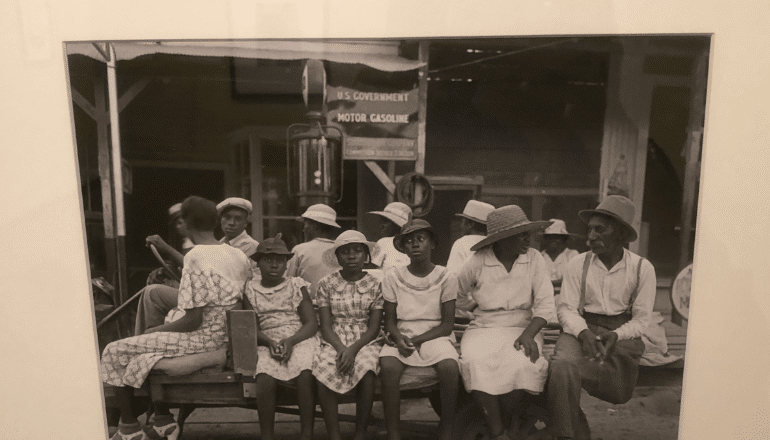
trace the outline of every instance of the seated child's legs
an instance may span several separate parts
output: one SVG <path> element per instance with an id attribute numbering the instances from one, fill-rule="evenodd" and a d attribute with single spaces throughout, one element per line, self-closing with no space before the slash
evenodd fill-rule
<path id="1" fill-rule="evenodd" d="M 340 440 L 341 437 L 339 429 L 338 408 L 338 397 L 337 393 L 331 390 L 319 380 L 318 382 L 319 399 L 324 416 L 325 423 L 329 440 Z"/>
<path id="2" fill-rule="evenodd" d="M 261 440 L 274 440 L 274 424 L 277 380 L 267 374 L 262 373 L 257 375 L 256 381 L 257 389 L 257 405 L 260 428 L 260 436 Z"/>
<path id="3" fill-rule="evenodd" d="M 501 409 L 499 396 L 490 394 L 477 390 L 473 390 L 471 393 L 481 407 L 485 417 L 491 438 L 493 439 L 499 436 L 503 433 L 504 427 L 502 421 Z"/>
<path id="4" fill-rule="evenodd" d="M 372 408 L 374 397 L 374 389 L 375 375 L 373 371 L 368 371 L 356 386 L 356 427 L 354 440 L 363 440 L 366 436 L 368 425 L 368 421 Z"/>
<path id="5" fill-rule="evenodd" d="M 405 366 L 398 358 L 390 356 L 380 357 L 381 370 L 380 375 L 382 383 L 382 399 L 388 436 L 388 440 L 396 440 L 400 439 L 399 429 L 400 409 L 400 380 L 404 370 Z"/>
<path id="6" fill-rule="evenodd" d="M 310 370 L 303 370 L 300 374 L 294 381 L 297 387 L 298 403 L 300 412 L 301 432 L 301 440 L 310 440 L 313 436 L 314 421 L 315 403 L 313 389 L 315 380 Z"/>
<path id="7" fill-rule="evenodd" d="M 440 382 L 441 410 L 441 438 L 448 440 L 452 438 L 453 428 L 453 419 L 455 412 L 457 399 L 459 378 L 459 364 L 453 359 L 445 359 L 434 365 Z"/>

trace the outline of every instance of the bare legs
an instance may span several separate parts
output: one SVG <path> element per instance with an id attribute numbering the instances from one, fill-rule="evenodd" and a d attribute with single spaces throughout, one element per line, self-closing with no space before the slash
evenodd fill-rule
<path id="1" fill-rule="evenodd" d="M 274 440 L 275 436 L 274 430 L 276 397 L 277 379 L 263 373 L 257 376 L 257 407 L 259 417 L 261 440 Z M 298 404 L 300 413 L 301 435 L 301 440 L 311 440 L 313 435 L 315 403 L 313 393 L 313 383 L 314 379 L 310 370 L 305 370 L 294 380 L 297 386 Z"/>
<path id="2" fill-rule="evenodd" d="M 382 395 L 382 401 L 384 410 L 387 433 L 388 440 L 400 440 L 399 426 L 400 414 L 400 380 L 404 370 L 405 366 L 398 358 L 390 356 L 380 358 L 381 367 Z"/>
<path id="3" fill-rule="evenodd" d="M 400 410 L 400 379 L 406 367 L 397 357 L 386 356 L 381 358 L 382 401 L 384 409 L 388 440 L 400 440 L 399 430 Z M 459 371 L 458 363 L 452 359 L 445 359 L 434 365 L 438 375 L 440 383 L 441 413 L 440 438 L 447 440 L 452 439 L 453 429 L 453 420 L 455 413 L 458 389 Z"/>
<path id="4" fill-rule="evenodd" d="M 435 368 L 439 377 L 440 385 L 441 411 L 440 438 L 444 440 L 451 440 L 453 436 L 454 420 L 457 399 L 459 375 L 459 367 L 457 362 L 452 359 L 445 359 L 436 364 Z"/>
<path id="5" fill-rule="evenodd" d="M 368 424 L 368 419 L 372 409 L 374 394 L 374 384 L 375 376 L 373 372 L 369 371 L 362 378 L 355 388 L 356 394 L 356 423 L 354 440 L 363 440 L 366 435 Z M 326 424 L 328 436 L 330 440 L 340 440 L 341 438 L 339 427 L 338 404 L 339 399 L 338 394 L 319 382 L 318 386 L 320 403 L 324 414 L 324 419 Z"/>

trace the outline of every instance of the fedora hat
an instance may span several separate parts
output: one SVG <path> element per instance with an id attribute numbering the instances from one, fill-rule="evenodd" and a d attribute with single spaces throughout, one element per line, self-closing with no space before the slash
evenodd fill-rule
<path id="1" fill-rule="evenodd" d="M 364 235 L 360 232 L 355 230 L 349 230 L 341 233 L 335 240 L 332 247 L 323 252 L 322 259 L 325 264 L 330 267 L 339 267 L 336 251 L 339 247 L 349 244 L 359 243 L 367 246 L 369 251 L 370 257 L 375 254 L 377 247 L 376 243 L 368 241 Z"/>
<path id="2" fill-rule="evenodd" d="M 227 209 L 231 207 L 236 207 L 244 210 L 250 215 L 252 211 L 252 203 L 245 199 L 236 197 L 232 197 L 226 199 L 218 204 L 216 208 L 219 216 Z"/>
<path id="3" fill-rule="evenodd" d="M 632 201 L 624 196 L 615 195 L 611 195 L 604 198 L 597 208 L 592 210 L 586 210 L 580 211 L 578 215 L 581 220 L 587 224 L 592 216 L 597 214 L 613 218 L 621 224 L 627 231 L 626 242 L 634 242 L 638 237 L 637 231 L 631 224 L 635 214 L 635 207 Z"/>
<path id="4" fill-rule="evenodd" d="M 410 207 L 403 203 L 399 202 L 392 202 L 385 207 L 383 211 L 371 211 L 369 214 L 379 215 L 390 220 L 398 226 L 402 227 L 411 219 L 412 211 Z"/>
<path id="5" fill-rule="evenodd" d="M 310 205 L 301 216 L 300 220 L 303 218 L 309 219 L 320 223 L 338 228 L 342 227 L 336 223 L 336 211 L 328 205 L 320 204 Z"/>
<path id="6" fill-rule="evenodd" d="M 487 223 L 487 215 L 496 208 L 492 205 L 484 202 L 473 200 L 469 200 L 466 205 L 462 213 L 456 214 L 454 215 L 461 217 L 486 225 Z"/>
<path id="7" fill-rule="evenodd" d="M 266 239 L 258 245 L 256 252 L 250 257 L 256 261 L 260 256 L 269 254 L 278 255 L 287 255 L 289 260 L 295 255 L 289 251 L 286 244 L 281 238 L 281 233 L 277 233 L 276 237 Z"/>
<path id="8" fill-rule="evenodd" d="M 539 221 L 533 222 L 528 219 L 526 215 L 520 207 L 516 205 L 508 205 L 496 209 L 490 213 L 487 218 L 487 236 L 476 244 L 471 247 L 471 251 L 476 251 L 495 242 L 523 232 L 532 231 L 545 228 L 551 225 L 551 221 Z"/>
<path id="9" fill-rule="evenodd" d="M 430 223 L 422 219 L 412 219 L 402 227 L 400 233 L 394 237 L 393 242 L 395 249 L 402 253 L 407 253 L 402 241 L 407 235 L 420 230 L 425 230 L 430 234 L 434 243 L 437 243 L 437 236 Z"/>
<path id="10" fill-rule="evenodd" d="M 560 219 L 550 219 L 552 224 L 542 232 L 544 236 L 548 235 L 563 236 L 578 236 L 578 234 L 570 233 L 567 231 L 565 222 Z"/>

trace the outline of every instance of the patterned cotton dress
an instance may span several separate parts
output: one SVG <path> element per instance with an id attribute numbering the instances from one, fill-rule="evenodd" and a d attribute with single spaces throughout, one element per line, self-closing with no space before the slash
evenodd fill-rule
<path id="1" fill-rule="evenodd" d="M 361 338 L 368 328 L 370 313 L 374 310 L 384 308 L 380 281 L 374 276 L 368 273 L 358 282 L 348 282 L 336 271 L 319 282 L 317 293 L 318 308 L 329 307 L 333 318 L 333 329 L 344 345 L 349 346 Z M 353 373 L 349 376 L 343 376 L 337 371 L 336 364 L 337 353 L 332 345 L 322 340 L 313 367 L 313 375 L 328 388 L 338 393 L 345 393 L 354 388 L 367 372 L 371 371 L 377 374 L 379 370 L 379 353 L 382 346 L 382 341 L 378 338 L 362 348 L 357 354 Z"/>
<path id="2" fill-rule="evenodd" d="M 431 273 L 424 277 L 418 277 L 411 274 L 406 265 L 385 271 L 383 283 L 383 299 L 397 304 L 397 327 L 403 335 L 412 338 L 440 325 L 441 321 L 441 307 L 444 302 L 455 300 L 457 296 L 457 281 L 455 275 L 444 267 L 437 265 Z M 406 365 L 417 367 L 432 366 L 445 359 L 453 359 L 458 362 L 459 356 L 453 344 L 456 340 L 453 332 L 448 336 L 439 337 L 424 343 L 408 357 L 402 357 L 395 346 L 384 346 L 379 357 L 393 356 Z"/>
<path id="3" fill-rule="evenodd" d="M 280 285 L 272 287 L 264 287 L 259 280 L 253 280 L 248 283 L 246 291 L 247 298 L 257 312 L 260 329 L 265 335 L 277 342 L 292 336 L 303 326 L 297 310 L 303 298 L 301 288 L 308 289 L 311 284 L 298 277 L 286 278 Z M 318 339 L 315 335 L 295 345 L 288 362 L 281 363 L 271 357 L 269 347 L 259 345 L 256 374 L 264 373 L 278 380 L 288 381 L 297 377 L 304 370 L 311 370 L 318 345 Z"/>
<path id="4" fill-rule="evenodd" d="M 246 282 L 251 274 L 248 258 L 240 250 L 224 245 L 198 245 L 185 256 L 182 277 L 179 290 L 178 305 L 181 309 L 203 308 L 202 323 L 197 330 L 190 332 L 159 332 L 135 336 L 113 342 L 105 348 L 101 361 L 101 377 L 103 382 L 116 386 L 141 387 L 150 371 L 159 359 L 220 350 L 227 343 L 226 311 L 239 306 Z"/>

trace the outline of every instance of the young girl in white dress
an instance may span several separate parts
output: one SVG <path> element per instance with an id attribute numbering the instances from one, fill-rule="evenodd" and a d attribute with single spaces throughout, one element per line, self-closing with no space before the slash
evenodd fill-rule
<path id="1" fill-rule="evenodd" d="M 457 303 L 459 308 L 473 312 L 474 317 L 464 334 L 461 343 L 461 372 L 465 387 L 481 405 L 491 437 L 506 440 L 509 432 L 515 432 L 520 415 L 519 402 L 525 392 L 536 394 L 542 392 L 548 372 L 548 362 L 541 356 L 543 339 L 539 331 L 547 322 L 556 320 L 552 283 L 541 254 L 529 247 L 531 233 L 547 226 L 551 222 L 530 222 L 518 206 L 510 205 L 493 210 L 487 217 L 488 236 L 470 248 L 476 252 L 458 273 L 459 293 Z"/>
<path id="2" fill-rule="evenodd" d="M 417 219 L 406 223 L 394 240 L 394 246 L 410 258 L 410 265 L 389 269 L 384 273 L 383 290 L 385 317 L 385 327 L 394 345 L 383 347 L 380 356 L 383 403 L 389 440 L 399 440 L 400 390 L 400 380 L 406 366 L 426 367 L 431 366 L 436 369 L 440 381 L 441 411 L 440 438 L 447 440 L 452 438 L 453 420 L 456 405 L 459 373 L 458 354 L 453 344 L 455 340 L 453 332 L 457 291 L 457 283 L 455 275 L 442 266 L 431 263 L 431 252 L 436 246 L 436 236 L 428 221 Z"/>
<path id="3" fill-rule="evenodd" d="M 253 257 L 261 273 L 261 279 L 249 281 L 246 289 L 247 307 L 252 307 L 257 313 L 259 322 L 258 341 L 258 359 L 256 369 L 257 401 L 261 439 L 270 440 L 274 439 L 274 424 L 277 381 L 293 381 L 297 388 L 302 440 L 310 440 L 313 436 L 315 403 L 313 391 L 314 381 L 311 370 L 318 344 L 316 336 L 317 320 L 308 291 L 309 283 L 298 277 L 284 278 L 288 260 L 293 256 L 279 235 L 265 240 L 259 244 Z"/>
<path id="4" fill-rule="evenodd" d="M 379 368 L 378 358 L 382 343 L 379 338 L 383 304 L 380 280 L 363 270 L 364 264 L 370 260 L 376 245 L 368 241 L 359 231 L 344 231 L 335 241 L 332 247 L 324 252 L 323 259 L 328 266 L 343 268 L 320 280 L 316 299 L 320 314 L 322 342 L 312 371 L 318 381 L 319 397 L 330 440 L 340 440 L 338 413 L 338 396 L 356 388 L 356 415 L 355 440 L 363 440 L 366 434 L 367 422 L 373 403 L 375 377 Z"/>

